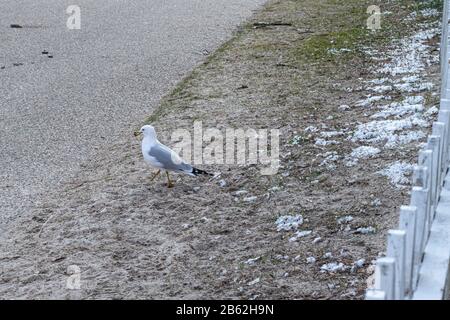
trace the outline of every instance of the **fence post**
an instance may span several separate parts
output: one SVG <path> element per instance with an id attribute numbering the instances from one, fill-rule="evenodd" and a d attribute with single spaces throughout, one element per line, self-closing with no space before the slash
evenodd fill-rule
<path id="1" fill-rule="evenodd" d="M 446 110 L 450 110 L 450 99 L 442 97 L 441 97 L 440 102 L 440 106 L 439 115 L 442 111 Z"/>
<path id="2" fill-rule="evenodd" d="M 388 230 L 388 237 L 387 256 L 395 259 L 395 281 L 394 296 L 395 300 L 404 300 L 405 284 L 405 250 L 406 232 L 402 230 Z"/>
<path id="3" fill-rule="evenodd" d="M 450 111 L 448 110 L 440 110 L 439 114 L 438 121 L 444 123 L 443 144 L 444 147 L 442 151 L 442 173 L 444 177 L 445 177 L 449 163 L 449 154 L 450 132 Z"/>
<path id="4" fill-rule="evenodd" d="M 429 221 L 428 217 L 432 216 L 432 212 L 433 208 L 432 203 L 432 193 L 431 195 L 432 189 L 432 173 L 433 151 L 424 149 L 419 152 L 419 165 L 422 165 L 425 169 L 423 170 L 424 182 L 422 186 L 427 192 L 426 221 Z M 428 225 L 427 230 L 429 229 Z"/>
<path id="5" fill-rule="evenodd" d="M 438 183 L 437 187 L 438 189 L 437 193 L 439 196 L 441 189 L 443 180 L 443 176 L 442 174 L 443 170 L 444 154 L 444 150 L 445 144 L 444 146 L 445 136 L 445 123 L 441 122 L 434 122 L 433 124 L 432 131 L 432 135 L 434 136 L 438 136 L 440 137 L 439 144 L 438 167 Z"/>
<path id="6" fill-rule="evenodd" d="M 408 297 L 412 295 L 412 287 L 414 254 L 415 229 L 417 208 L 413 206 L 401 206 L 400 210 L 400 214 L 399 229 L 406 231 L 405 257 L 405 293 Z"/>
<path id="7" fill-rule="evenodd" d="M 449 76 L 449 57 L 450 59 L 449 53 L 450 51 L 448 41 L 448 36 L 442 37 L 445 42 L 447 42 L 440 48 L 444 53 L 444 55 L 441 67 L 441 72 L 442 70 L 441 77 L 441 98 L 449 98 L 450 96 L 450 92 L 449 87 L 450 83 L 448 78 Z M 448 26 L 448 20 L 447 22 L 447 26 Z M 448 32 L 448 28 L 447 27 L 447 32 Z"/>
<path id="8" fill-rule="evenodd" d="M 365 300 L 386 300 L 386 295 L 384 291 L 375 289 L 368 289 L 366 292 Z"/>
<path id="9" fill-rule="evenodd" d="M 449 48 L 448 44 L 442 48 L 440 49 L 446 51 L 446 56 L 444 60 L 443 59 L 443 63 L 442 67 L 444 68 L 441 80 L 441 98 L 448 98 L 450 97 L 449 93 L 450 93 L 448 86 L 449 86 L 448 72 L 449 68 Z"/>
<path id="10" fill-rule="evenodd" d="M 449 14 L 448 9 L 449 11 L 448 1 L 444 0 L 443 10 L 442 25 L 442 32 L 440 48 L 441 48 L 440 56 L 441 68 L 441 75 L 442 75 L 446 74 L 447 68 L 445 63 L 444 62 L 447 58 L 447 52 L 446 47 L 448 35 L 448 24 Z"/>
<path id="11" fill-rule="evenodd" d="M 414 252 L 413 275 L 413 281 L 412 285 L 414 291 L 416 289 L 419 271 L 420 263 L 422 259 L 423 249 L 425 240 L 424 239 L 425 228 L 427 208 L 427 196 L 428 191 L 420 187 L 416 186 L 412 188 L 411 197 L 411 206 L 415 206 L 417 210 L 416 211 L 415 239 L 414 244 Z"/>
<path id="12" fill-rule="evenodd" d="M 412 185 L 421 187 L 425 189 L 427 188 L 427 185 L 428 171 L 426 167 L 420 165 L 418 166 L 414 166 L 413 174 L 412 179 Z"/>
<path id="13" fill-rule="evenodd" d="M 438 189 L 438 177 L 439 153 L 440 141 L 440 137 L 431 135 L 428 139 L 427 148 L 433 151 L 432 158 L 432 167 L 430 168 L 431 182 L 432 188 L 431 192 L 432 206 L 433 204 L 432 212 L 436 211 L 435 210 L 436 204 L 438 197 L 437 193 Z"/>
<path id="14" fill-rule="evenodd" d="M 390 257 L 385 257 L 377 259 L 377 263 L 378 275 L 380 278 L 380 289 L 385 292 L 386 296 L 386 300 L 393 300 L 395 296 L 394 291 L 395 284 L 394 286 L 395 276 L 395 260 Z"/>
<path id="15" fill-rule="evenodd" d="M 427 235 L 429 231 L 429 227 L 432 225 L 428 223 L 431 219 L 432 206 L 432 202 L 430 190 L 431 190 L 431 184 L 430 186 L 431 181 L 430 177 L 431 177 L 430 173 L 427 167 L 421 166 L 415 166 L 413 173 L 413 186 L 422 187 L 426 195 L 424 206 L 425 208 L 425 217 L 424 234 Z"/>

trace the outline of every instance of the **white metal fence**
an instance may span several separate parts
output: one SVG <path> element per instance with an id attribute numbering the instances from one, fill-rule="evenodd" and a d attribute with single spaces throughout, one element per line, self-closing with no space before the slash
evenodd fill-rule
<path id="1" fill-rule="evenodd" d="M 400 213 L 398 229 L 388 231 L 388 235 L 386 257 L 380 258 L 376 261 L 375 282 L 375 288 L 366 290 L 366 299 L 371 300 L 436 299 L 444 299 L 448 297 L 449 280 L 450 236 L 450 174 L 448 174 L 450 144 L 450 83 L 449 64 L 450 60 L 449 35 L 450 0 L 444 0 L 441 46 L 441 80 L 442 86 L 438 121 L 433 123 L 432 133 L 428 138 L 426 146 L 419 152 L 418 163 L 414 169 L 410 205 L 400 207 Z"/>

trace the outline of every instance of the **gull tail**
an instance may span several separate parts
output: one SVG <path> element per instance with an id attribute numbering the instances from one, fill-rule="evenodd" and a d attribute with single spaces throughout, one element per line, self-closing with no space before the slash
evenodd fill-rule
<path id="1" fill-rule="evenodd" d="M 203 170 L 198 169 L 194 167 L 192 169 L 192 174 L 195 176 L 201 175 L 199 174 L 212 176 L 214 175 Z"/>

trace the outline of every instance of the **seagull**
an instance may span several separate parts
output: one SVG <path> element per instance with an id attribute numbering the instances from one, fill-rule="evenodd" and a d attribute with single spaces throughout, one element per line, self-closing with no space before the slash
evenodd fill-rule
<path id="1" fill-rule="evenodd" d="M 152 176 L 151 181 L 152 181 L 159 175 L 161 171 L 165 171 L 167 178 L 167 187 L 171 188 L 174 186 L 169 176 L 169 172 L 183 173 L 192 176 L 197 176 L 201 174 L 206 175 L 213 175 L 205 171 L 195 168 L 182 159 L 179 155 L 169 148 L 158 141 L 155 129 L 150 125 L 145 125 L 139 130 L 141 131 L 135 133 L 135 136 L 143 135 L 142 146 L 142 152 L 144 161 L 159 170 Z"/>

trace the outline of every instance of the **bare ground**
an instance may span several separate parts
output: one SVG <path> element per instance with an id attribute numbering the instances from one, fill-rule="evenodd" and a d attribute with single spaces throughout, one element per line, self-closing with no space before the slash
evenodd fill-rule
<path id="1" fill-rule="evenodd" d="M 394 12 L 385 20 L 390 27 L 373 35 L 365 31 L 366 7 L 373 2 L 355 0 L 343 2 L 330 0 L 302 1 L 274 0 L 237 32 L 236 36 L 198 68 L 169 95 L 149 120 L 158 130 L 162 141 L 169 144 L 171 132 L 179 128 L 192 129 L 193 120 L 201 120 L 204 127 L 263 128 L 279 128 L 281 132 L 281 169 L 276 176 L 261 176 L 258 166 L 206 166 L 212 172 L 219 171 L 227 186 L 221 187 L 215 179 L 178 177 L 174 189 L 166 189 L 162 179 L 152 183 L 148 181 L 152 171 L 141 161 L 139 142 L 131 134 L 87 163 L 77 179 L 68 183 L 58 194 L 49 194 L 42 207 L 23 214 L 18 225 L 9 232 L 9 241 L 0 245 L 0 297 L 5 298 L 160 299 L 167 298 L 200 299 L 361 299 L 365 291 L 367 279 L 373 271 L 369 263 L 385 248 L 385 232 L 397 224 L 397 208 L 408 201 L 408 189 L 398 189 L 377 172 L 398 159 L 414 163 L 417 156 L 418 142 L 382 152 L 374 158 L 360 161 L 350 168 L 339 162 L 333 170 L 320 165 L 326 152 L 334 151 L 343 156 L 359 145 L 342 137 L 336 137 L 340 144 L 318 147 L 315 135 L 302 133 L 309 126 L 347 131 L 358 122 L 367 122 L 367 113 L 372 109 L 355 107 L 356 102 L 368 94 L 361 86 L 370 76 L 369 69 L 377 64 L 360 50 L 361 46 L 388 48 L 392 40 L 401 35 L 414 32 L 415 22 L 391 26 L 413 11 L 412 1 L 395 1 L 382 8 Z M 279 216 L 301 214 L 306 219 L 301 230 L 313 230 L 312 234 L 295 241 L 289 241 L 294 232 L 277 232 L 275 222 Z M 81 271 L 81 290 L 67 290 L 66 285 L 69 265 L 78 265 Z M 323 264 L 335 262 L 350 266 L 358 259 L 365 259 L 364 267 L 338 272 L 320 272 Z M 330 39 L 352 48 L 352 52 L 336 56 L 329 53 Z M 437 64 L 425 69 L 422 75 L 437 85 Z M 372 234 L 359 234 L 356 228 L 372 226 L 377 230 Z M 255 202 L 244 202 L 239 190 L 249 191 L 245 196 L 258 196 Z M 347 225 L 338 223 L 338 218 L 349 215 L 355 218 Z M 291 143 L 296 136 L 301 136 L 299 145 Z M 427 107 L 434 103 L 431 94 L 427 99 Z M 344 104 L 352 107 L 345 111 L 337 108 Z M 315 257 L 316 263 L 307 263 L 307 257 Z"/>

